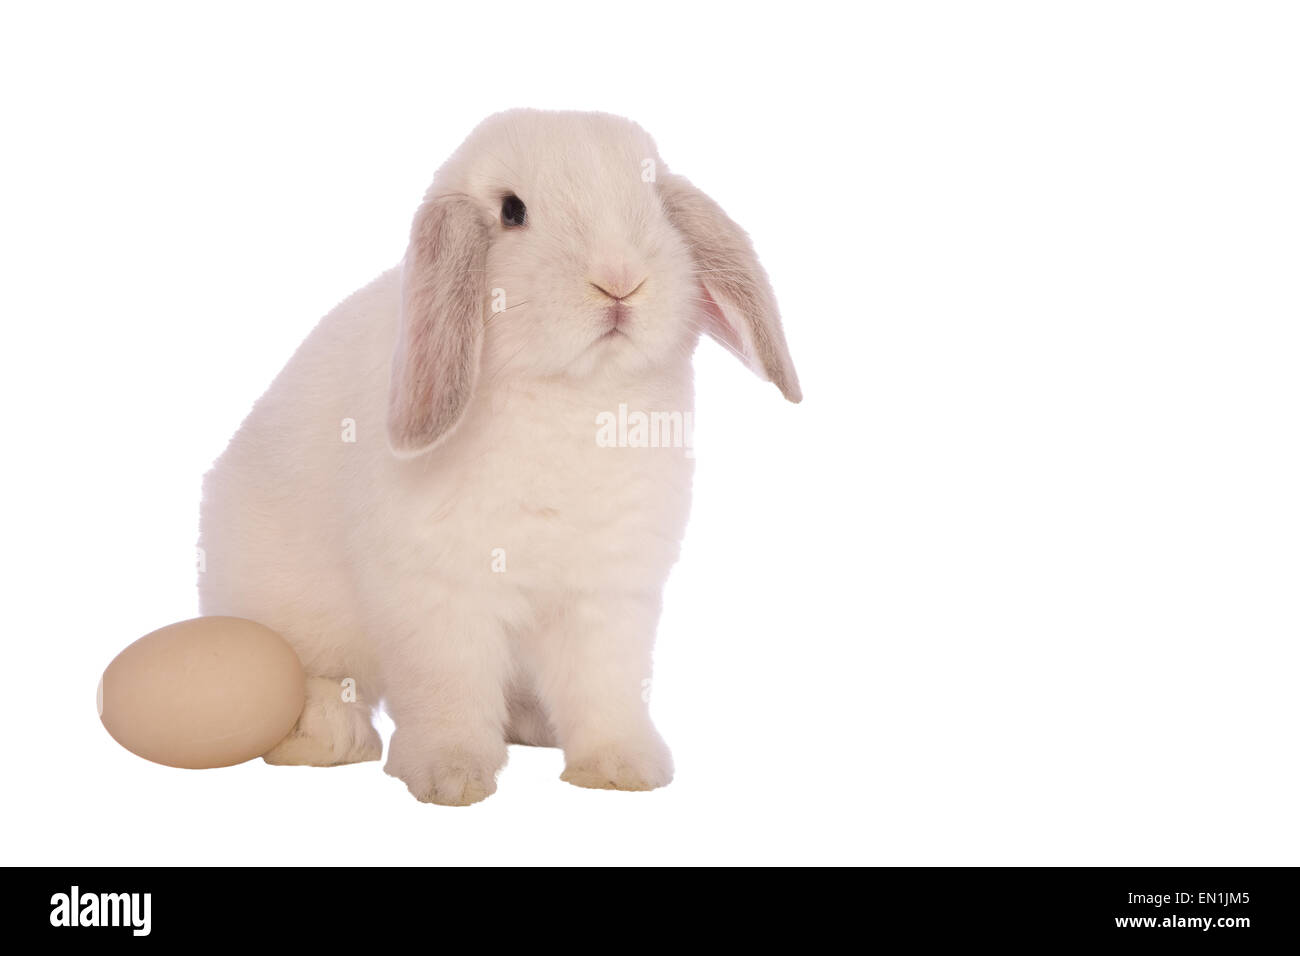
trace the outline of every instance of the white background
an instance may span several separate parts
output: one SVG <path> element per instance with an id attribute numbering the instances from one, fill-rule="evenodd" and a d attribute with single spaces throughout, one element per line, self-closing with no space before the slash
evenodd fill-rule
<path id="1" fill-rule="evenodd" d="M 1297 805 L 1300 333 L 1300 31 L 1285 4 L 637 4 L 245 5 L 6 5 L 0 29 L 3 428 L 4 862 L 44 864 L 677 863 L 1297 864 Z M 656 136 L 663 158 L 713 195 L 750 231 L 776 288 L 807 399 L 793 407 L 710 343 L 699 349 L 696 506 L 659 639 L 654 712 L 677 757 L 677 781 L 651 795 L 584 791 L 559 782 L 560 753 L 514 748 L 496 796 L 468 810 L 421 805 L 375 763 L 328 770 L 247 765 L 203 773 L 152 766 L 117 747 L 97 722 L 93 696 L 102 667 L 136 636 L 196 613 L 193 560 L 200 476 L 290 352 L 323 312 L 401 257 L 411 214 L 435 168 L 485 114 L 515 105 L 609 110 L 635 118 Z"/>

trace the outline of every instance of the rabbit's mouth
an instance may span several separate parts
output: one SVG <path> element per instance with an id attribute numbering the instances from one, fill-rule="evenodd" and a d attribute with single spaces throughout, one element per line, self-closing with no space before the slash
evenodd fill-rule
<path id="1" fill-rule="evenodd" d="M 606 324 L 606 330 L 599 335 L 596 341 L 601 342 L 627 336 L 626 326 L 631 309 L 620 301 L 605 308 L 602 314 Z"/>
<path id="2" fill-rule="evenodd" d="M 623 302 L 619 301 L 606 308 L 605 313 L 605 317 L 610 324 L 610 332 L 616 332 L 621 331 L 620 326 L 625 323 L 630 311 L 629 309 Z"/>

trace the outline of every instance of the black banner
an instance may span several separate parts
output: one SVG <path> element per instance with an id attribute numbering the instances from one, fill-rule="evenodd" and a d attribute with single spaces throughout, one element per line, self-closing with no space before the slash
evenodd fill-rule
<path id="1" fill-rule="evenodd" d="M 975 869 L 738 870 L 719 876 L 665 872 L 568 873 L 547 877 L 489 872 L 455 873 L 434 869 L 278 868 L 76 869 L 10 869 L 11 891 L 5 895 L 7 926 L 40 933 L 53 943 L 72 938 L 94 945 L 112 938 L 130 944 L 285 940 L 333 942 L 379 940 L 396 933 L 418 935 L 450 920 L 467 929 L 482 924 L 482 912 L 499 911 L 502 925 L 639 938 L 648 946 L 667 935 L 678 943 L 735 940 L 793 931 L 811 944 L 845 936 L 863 941 L 898 936 L 911 942 L 1066 941 L 1204 944 L 1236 949 L 1254 944 L 1284 944 L 1297 938 L 1296 882 L 1294 869 Z"/>

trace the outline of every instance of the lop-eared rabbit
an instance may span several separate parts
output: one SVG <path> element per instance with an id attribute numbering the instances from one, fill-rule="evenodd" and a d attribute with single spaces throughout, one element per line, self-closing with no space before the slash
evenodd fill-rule
<path id="1" fill-rule="evenodd" d="M 324 316 L 263 395 L 205 479 L 200 541 L 206 566 L 199 583 L 202 613 L 247 617 L 279 631 L 296 650 L 308 675 L 308 701 L 294 731 L 264 758 L 274 764 L 333 765 L 380 758 L 382 749 L 370 712 L 381 705 L 395 724 L 385 768 L 422 801 L 463 806 L 491 795 L 510 742 L 564 748 L 564 780 L 583 787 L 647 790 L 668 784 L 674 771 L 669 751 L 651 721 L 645 699 L 663 585 L 678 553 L 688 514 L 693 460 L 688 448 L 643 441 L 598 441 L 600 422 L 629 411 L 675 423 L 693 411 L 692 354 L 702 332 L 712 336 L 795 403 L 801 396 L 771 288 L 746 235 L 711 199 L 662 164 L 650 136 L 629 120 L 606 114 L 517 110 L 483 121 L 438 171 L 414 218 L 405 259 Z"/>

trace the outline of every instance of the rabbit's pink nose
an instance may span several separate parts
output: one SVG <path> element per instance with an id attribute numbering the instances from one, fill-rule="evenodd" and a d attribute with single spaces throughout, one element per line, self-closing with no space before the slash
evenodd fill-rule
<path id="1" fill-rule="evenodd" d="M 628 274 L 625 272 L 621 274 L 602 277 L 599 281 L 589 279 L 589 284 L 598 291 L 617 302 L 622 302 L 640 289 L 645 283 L 645 277 L 638 280 L 628 279 Z"/>

